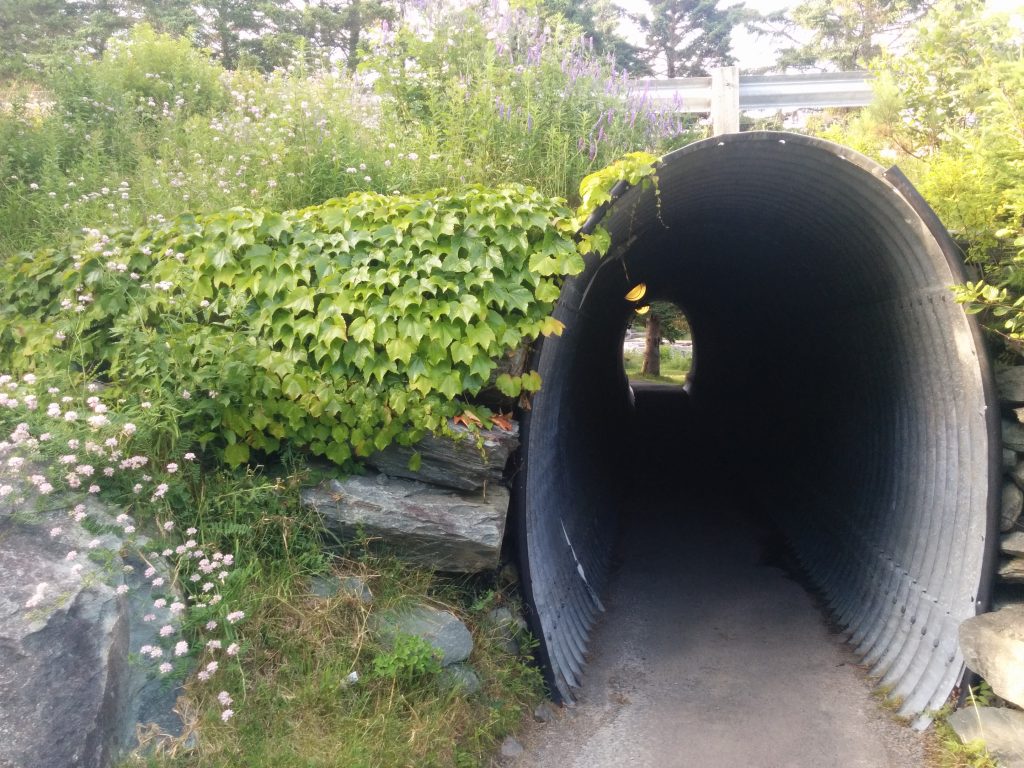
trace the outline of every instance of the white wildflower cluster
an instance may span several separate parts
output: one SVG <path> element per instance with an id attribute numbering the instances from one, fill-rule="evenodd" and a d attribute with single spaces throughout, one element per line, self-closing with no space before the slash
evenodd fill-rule
<path id="1" fill-rule="evenodd" d="M 142 472 L 155 464 L 147 456 L 130 451 L 136 425 L 120 420 L 100 394 L 90 394 L 83 402 L 50 386 L 44 393 L 49 399 L 44 418 L 54 421 L 53 431 L 75 429 L 81 433 L 58 446 L 52 464 L 55 477 L 49 478 L 37 471 L 40 446 L 55 440 L 51 432 L 32 429 L 28 421 L 19 422 L 0 444 L 0 498 L 12 497 L 15 503 L 26 503 L 30 487 L 43 496 L 59 490 L 69 493 L 99 494 L 109 480 L 133 482 L 136 493 L 147 492 L 148 503 L 156 505 L 156 537 L 149 545 L 157 548 L 139 553 L 147 563 L 143 576 L 153 599 L 143 621 L 158 624 L 157 641 L 136 649 L 140 657 L 156 662 L 160 675 L 173 673 L 176 661 L 195 654 L 201 665 L 196 677 L 208 682 L 217 676 L 226 660 L 237 656 L 241 649 L 236 640 L 236 628 L 246 615 L 225 605 L 220 589 L 229 578 L 235 565 L 233 554 L 206 549 L 197 540 L 198 530 L 188 527 L 180 544 L 170 538 L 177 535 L 167 497 L 183 468 L 198 461 L 193 451 L 183 454 L 178 462 L 163 463 L 156 478 Z M 92 538 L 83 546 L 77 524 L 104 526 L 104 520 L 91 521 L 87 504 L 79 502 L 68 510 L 69 525 L 53 525 L 48 532 L 50 540 L 80 542 L 66 550 L 65 559 L 73 575 L 82 576 L 85 571 L 87 555 L 103 546 L 103 538 Z M 35 391 L 36 379 L 31 373 L 19 380 L 9 375 L 0 375 L 1 408 L 33 412 L 41 395 Z M 197 611 L 212 614 L 201 623 L 206 638 L 194 648 L 178 635 L 184 615 Z M 49 583 L 30 585 L 22 603 L 29 610 L 41 609 L 59 597 Z M 137 523 L 124 512 L 113 519 L 112 532 L 124 543 L 137 546 Z M 231 696 L 224 692 L 218 697 L 225 722 L 234 715 Z M 176 586 L 181 583 L 193 584 L 192 594 L 181 600 Z M 117 595 L 127 595 L 132 587 L 122 582 L 113 589 Z M 164 573 L 156 564 L 162 558 L 172 564 Z M 77 416 L 81 412 L 92 413 L 84 422 Z"/>

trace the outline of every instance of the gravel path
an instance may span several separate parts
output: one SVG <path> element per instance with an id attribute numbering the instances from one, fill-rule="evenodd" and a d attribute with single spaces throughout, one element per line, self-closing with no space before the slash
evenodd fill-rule
<path id="1" fill-rule="evenodd" d="M 582 699 L 550 723 L 533 726 L 519 738 L 526 751 L 519 757 L 498 764 L 520 768 L 829 768 L 915 768 L 924 765 L 923 737 L 895 720 L 878 703 L 852 653 L 830 629 L 813 597 L 781 568 L 768 564 L 776 550 L 769 531 L 730 507 L 701 502 L 686 509 L 678 502 L 638 503 L 632 520 L 626 521 L 604 616 L 593 636 Z"/>

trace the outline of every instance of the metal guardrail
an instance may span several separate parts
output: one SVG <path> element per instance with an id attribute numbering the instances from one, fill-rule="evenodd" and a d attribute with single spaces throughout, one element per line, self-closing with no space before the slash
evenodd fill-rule
<path id="1" fill-rule="evenodd" d="M 820 108 L 827 107 L 861 107 L 869 105 L 872 99 L 871 74 L 863 71 L 832 73 L 809 73 L 778 75 L 738 75 L 739 110 Z M 663 78 L 637 80 L 637 88 L 646 92 L 651 101 L 660 105 L 674 105 L 679 112 L 700 113 L 712 112 L 716 77 Z M 724 70 L 716 70 L 716 76 Z"/>

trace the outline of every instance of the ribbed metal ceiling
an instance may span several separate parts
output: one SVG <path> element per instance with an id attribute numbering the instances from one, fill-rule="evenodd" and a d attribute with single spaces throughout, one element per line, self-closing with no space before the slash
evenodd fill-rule
<path id="1" fill-rule="evenodd" d="M 909 716 L 940 706 L 963 674 L 955 627 L 987 601 L 998 484 L 998 417 L 987 361 L 976 326 L 953 300 L 948 286 L 964 279 L 951 240 L 904 177 L 838 145 L 786 133 L 731 134 L 692 145 L 666 156 L 655 188 L 626 190 L 600 222 L 613 234 L 612 251 L 565 286 L 555 314 L 567 327 L 562 337 L 546 339 L 535 360 L 544 384 L 525 418 L 523 460 L 516 493 L 523 572 L 542 659 L 557 693 L 568 699 L 580 684 L 589 632 L 599 611 L 622 497 L 622 457 L 627 453 L 632 401 L 621 363 L 622 335 L 632 308 L 623 296 L 637 281 L 648 283 L 651 298 L 671 301 L 686 309 L 698 355 L 689 391 L 708 451 L 739 444 L 754 455 L 744 474 L 789 540 L 851 642 Z"/>

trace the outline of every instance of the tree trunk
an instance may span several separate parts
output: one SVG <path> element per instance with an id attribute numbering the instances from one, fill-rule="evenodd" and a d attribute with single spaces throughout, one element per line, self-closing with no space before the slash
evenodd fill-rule
<path id="1" fill-rule="evenodd" d="M 220 58 L 222 66 L 226 69 L 232 70 L 236 68 L 238 54 L 234 30 L 231 29 L 230 11 L 226 3 L 222 3 L 215 9 L 216 15 L 215 26 L 220 45 Z"/>
<path id="2" fill-rule="evenodd" d="M 652 309 L 646 319 L 645 350 L 641 374 L 660 377 L 660 344 L 662 336 L 660 320 Z"/>
<path id="3" fill-rule="evenodd" d="M 361 33 L 362 21 L 360 0 L 353 0 L 349 8 L 348 21 L 348 34 L 346 54 L 346 62 L 347 68 L 350 72 L 354 72 L 358 66 L 359 45 Z"/>

